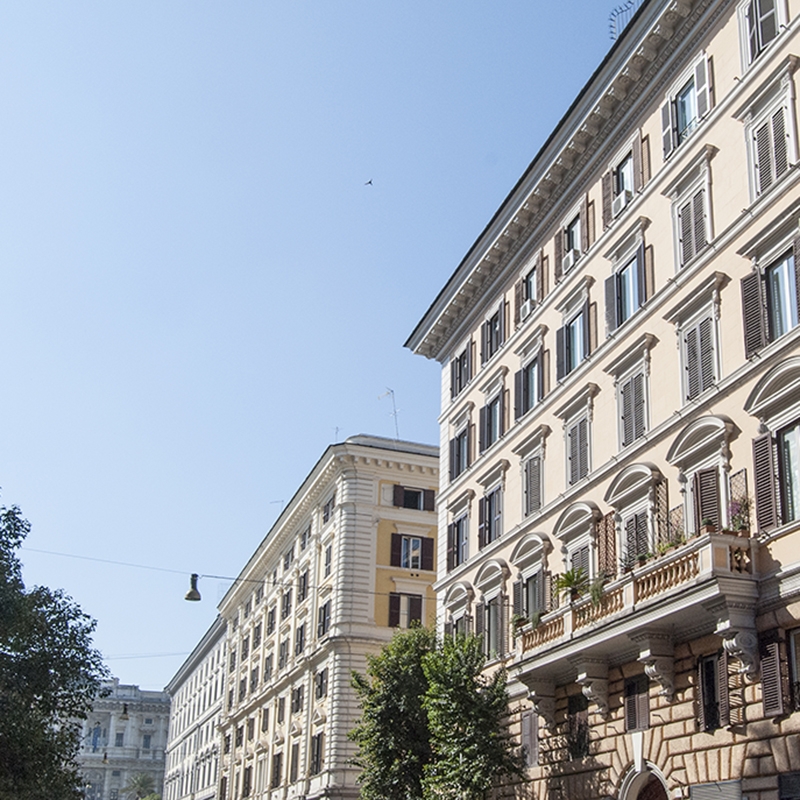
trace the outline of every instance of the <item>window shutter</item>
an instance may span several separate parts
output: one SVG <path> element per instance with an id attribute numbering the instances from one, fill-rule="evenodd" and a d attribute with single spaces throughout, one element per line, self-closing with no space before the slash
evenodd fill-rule
<path id="1" fill-rule="evenodd" d="M 435 494 L 434 490 L 425 489 L 427 490 L 423 490 L 423 510 L 428 511 L 435 511 Z"/>
<path id="2" fill-rule="evenodd" d="M 525 405 L 523 395 L 524 388 L 523 379 L 523 370 L 520 370 L 515 373 L 514 380 L 514 418 L 516 422 L 523 414 L 523 409 Z"/>
<path id="3" fill-rule="evenodd" d="M 777 485 L 775 465 L 774 445 L 771 433 L 766 433 L 755 438 L 752 443 L 754 472 L 754 491 L 756 507 L 756 520 L 758 533 L 777 527 L 779 523 L 777 503 Z"/>
<path id="4" fill-rule="evenodd" d="M 642 727 L 639 721 L 639 685 L 637 681 L 633 680 L 629 680 L 625 682 L 625 694 L 624 698 L 625 716 L 625 725 L 626 731 L 633 731 Z"/>
<path id="5" fill-rule="evenodd" d="M 800 312 L 800 234 L 793 240 L 793 256 L 795 272 L 795 285 L 796 295 L 795 300 L 797 304 L 796 307 Z"/>
<path id="6" fill-rule="evenodd" d="M 405 491 L 404 487 L 401 485 L 395 484 L 393 488 L 393 505 L 397 507 L 401 507 L 404 505 Z"/>
<path id="7" fill-rule="evenodd" d="M 774 635 L 770 640 L 762 642 L 761 649 L 761 665 L 762 695 L 764 716 L 768 718 L 779 716 L 784 713 L 783 691 L 780 658 L 780 643 Z"/>
<path id="8" fill-rule="evenodd" d="M 615 331 L 618 326 L 617 276 L 618 275 L 614 274 L 605 279 L 605 288 L 606 322 L 607 329 L 609 333 Z"/>
<path id="9" fill-rule="evenodd" d="M 789 166 L 788 157 L 788 133 L 786 129 L 784 107 L 782 106 L 773 114 L 771 120 L 772 124 L 773 144 L 775 176 L 776 180 L 788 171 Z"/>
<path id="10" fill-rule="evenodd" d="M 521 743 L 523 754 L 524 765 L 527 767 L 535 766 L 537 761 L 535 732 L 536 714 L 532 711 L 524 711 L 521 717 Z"/>
<path id="11" fill-rule="evenodd" d="M 523 589 L 523 583 L 521 579 L 513 583 L 512 591 L 513 613 L 516 616 L 521 616 L 524 614 L 522 593 Z"/>
<path id="12" fill-rule="evenodd" d="M 694 696 L 694 706 L 697 730 L 702 731 L 706 730 L 705 708 L 706 706 L 705 697 L 703 661 L 701 657 L 698 661 L 696 671 L 696 682 Z"/>
<path id="13" fill-rule="evenodd" d="M 467 467 L 471 466 L 474 447 L 474 430 L 475 426 L 474 423 L 470 423 L 467 428 L 467 450 L 465 462 Z"/>
<path id="14" fill-rule="evenodd" d="M 556 233 L 554 239 L 554 270 L 555 282 L 559 283 L 562 277 L 562 265 L 564 245 L 564 232 L 560 227 Z"/>
<path id="15" fill-rule="evenodd" d="M 634 138 L 632 148 L 633 185 L 634 192 L 638 193 L 642 190 L 644 181 L 643 171 L 642 146 L 642 137 L 641 130 L 638 130 Z"/>
<path id="16" fill-rule="evenodd" d="M 400 567 L 402 558 L 402 535 L 397 533 L 391 533 L 391 556 L 390 565 L 394 567 Z"/>
<path id="17" fill-rule="evenodd" d="M 719 494 L 719 473 L 716 467 L 696 471 L 693 478 L 696 531 L 699 531 L 703 519 L 709 519 L 716 529 L 720 529 L 721 525 Z"/>
<path id="18" fill-rule="evenodd" d="M 488 415 L 487 412 L 488 411 L 487 406 L 482 406 L 479 411 L 479 452 L 483 452 L 486 448 L 486 431 Z"/>
<path id="19" fill-rule="evenodd" d="M 764 299 L 763 282 L 760 274 L 756 269 L 741 279 L 742 308 L 745 350 L 746 358 L 750 358 L 767 344 L 765 312 L 764 308 Z"/>
<path id="20" fill-rule="evenodd" d="M 685 352 L 686 362 L 685 366 L 686 374 L 686 393 L 687 399 L 692 399 L 700 393 L 700 372 L 699 349 L 699 335 L 697 326 L 694 326 L 685 333 Z"/>
<path id="21" fill-rule="evenodd" d="M 497 605 L 498 637 L 498 656 L 503 657 L 506 653 L 508 649 L 507 644 L 508 635 L 507 602 L 507 596 L 501 593 L 496 599 Z"/>
<path id="22" fill-rule="evenodd" d="M 625 524 L 626 546 L 627 552 L 626 554 L 628 558 L 634 558 L 638 556 L 636 530 L 636 518 L 635 515 L 628 518 Z"/>
<path id="23" fill-rule="evenodd" d="M 633 440 L 640 438 L 645 432 L 645 408 L 644 385 L 644 374 L 640 372 L 634 375 L 631 380 L 633 415 Z"/>
<path id="24" fill-rule="evenodd" d="M 498 344 L 501 345 L 506 341 L 506 318 L 509 304 L 502 300 L 499 309 L 499 340 Z"/>
<path id="25" fill-rule="evenodd" d="M 728 659 L 727 652 L 723 649 L 717 659 L 717 674 L 719 705 L 719 718 L 721 727 L 726 727 L 730 725 L 730 697 L 729 692 Z"/>
<path id="26" fill-rule="evenodd" d="M 565 325 L 556 330 L 556 356 L 557 378 L 559 382 L 563 380 L 566 375 L 566 338 L 567 330 Z"/>
<path id="27" fill-rule="evenodd" d="M 695 68 L 695 89 L 698 119 L 702 119 L 708 114 L 711 104 L 710 81 L 708 58 L 704 55 L 699 61 Z"/>
<path id="28" fill-rule="evenodd" d="M 526 514 L 530 514 L 540 509 L 541 505 L 541 456 L 533 456 L 526 461 L 525 466 L 526 508 Z"/>
<path id="29" fill-rule="evenodd" d="M 429 537 L 422 537 L 421 541 L 422 545 L 421 562 L 421 567 L 423 571 L 433 571 L 434 567 L 434 540 Z"/>
<path id="30" fill-rule="evenodd" d="M 599 532 L 598 547 L 598 566 L 600 571 L 610 578 L 614 577 L 616 573 L 616 531 L 615 512 L 611 511 L 604 516 L 599 524 L 600 528 Z"/>
<path id="31" fill-rule="evenodd" d="M 588 195 L 585 195 L 580 205 L 579 214 L 581 232 L 581 253 L 587 252 L 590 245 L 589 226 Z"/>
<path id="32" fill-rule="evenodd" d="M 636 543 L 637 553 L 649 553 L 649 543 L 647 519 L 647 512 L 640 512 L 635 515 L 636 525 Z"/>
<path id="33" fill-rule="evenodd" d="M 489 324 L 486 320 L 481 327 L 481 363 L 483 364 L 488 360 L 489 354 L 488 342 L 489 332 Z"/>
<path id="34" fill-rule="evenodd" d="M 457 438 L 450 439 L 449 456 L 449 478 L 452 483 L 456 476 L 457 454 Z"/>
<path id="35" fill-rule="evenodd" d="M 500 391 L 499 404 L 499 415 L 498 436 L 501 437 L 505 434 L 506 426 L 506 411 L 508 391 L 504 389 Z"/>
<path id="36" fill-rule="evenodd" d="M 493 532 L 493 538 L 496 539 L 501 535 L 502 531 L 502 489 L 498 488 L 493 493 L 495 498 L 494 507 Z"/>
<path id="37" fill-rule="evenodd" d="M 523 288 L 524 284 L 522 280 L 516 282 L 514 289 L 514 324 L 516 328 L 520 323 L 520 310 L 523 300 Z"/>
<path id="38" fill-rule="evenodd" d="M 545 373 L 544 369 L 545 357 L 544 351 L 540 351 L 536 359 L 537 381 L 537 395 L 536 400 L 541 401 L 544 396 Z"/>
<path id="39" fill-rule="evenodd" d="M 637 696 L 637 708 L 638 724 L 640 729 L 645 729 L 649 728 L 649 682 L 645 675 L 641 681 L 640 690 Z"/>
<path id="40" fill-rule="evenodd" d="M 579 447 L 578 424 L 576 423 L 570 427 L 568 432 L 569 460 L 570 485 L 574 485 L 579 479 Z"/>
<path id="41" fill-rule="evenodd" d="M 456 526 L 454 522 L 447 525 L 447 568 L 448 572 L 453 570 L 455 565 L 455 544 Z"/>
<path id="42" fill-rule="evenodd" d="M 770 125 L 769 118 L 753 130 L 753 148 L 756 190 L 758 195 L 767 190 L 772 185 L 771 153 L 772 147 Z"/>
<path id="43" fill-rule="evenodd" d="M 670 156 L 674 148 L 675 140 L 674 130 L 675 132 L 674 106 L 671 99 L 669 99 L 662 105 L 661 112 L 661 119 L 662 141 L 663 155 L 665 160 Z"/>
<path id="44" fill-rule="evenodd" d="M 486 543 L 486 507 L 487 505 L 485 497 L 479 498 L 478 511 L 479 526 L 478 529 L 478 540 L 479 549 L 482 549 Z"/>
<path id="45" fill-rule="evenodd" d="M 669 522 L 669 510 L 668 481 L 664 479 L 655 484 L 655 500 L 654 507 L 655 529 L 656 536 L 659 543 L 665 543 L 670 541 Z"/>
<path id="46" fill-rule="evenodd" d="M 546 262 L 541 252 L 537 255 L 536 270 L 536 285 L 537 296 L 536 300 L 540 303 L 544 300 L 546 292 L 545 272 L 546 268 Z"/>
<path id="47" fill-rule="evenodd" d="M 701 384 L 700 390 L 704 391 L 715 383 L 715 376 L 713 332 L 713 321 L 711 317 L 707 317 L 701 321 L 698 327 L 699 335 L 700 374 Z"/>
<path id="48" fill-rule="evenodd" d="M 400 610 L 401 598 L 400 594 L 394 593 L 390 593 L 389 598 L 389 614 L 388 627 L 398 627 L 400 623 Z"/>
<path id="49" fill-rule="evenodd" d="M 707 243 L 707 230 L 705 222 L 705 190 L 701 189 L 694 196 L 692 200 L 693 208 L 692 214 L 693 218 L 694 234 L 694 249 L 692 255 L 693 256 L 701 252 L 705 247 Z"/>
<path id="50" fill-rule="evenodd" d="M 643 306 L 647 299 L 647 285 L 645 261 L 645 246 L 642 242 L 637 249 L 636 256 L 636 268 L 638 297 L 637 299 L 639 307 Z"/>
<path id="51" fill-rule="evenodd" d="M 457 363 L 456 359 L 452 359 L 450 363 L 450 394 L 451 400 L 455 398 L 456 394 L 456 367 Z"/>
<path id="52" fill-rule="evenodd" d="M 416 621 L 422 623 L 422 595 L 408 595 L 409 621 L 409 627 L 412 622 Z"/>
<path id="53" fill-rule="evenodd" d="M 578 424 L 579 452 L 579 468 L 580 478 L 586 477 L 589 471 L 588 458 L 588 420 L 584 418 Z"/>
<path id="54" fill-rule="evenodd" d="M 481 602 L 476 604 L 475 611 L 475 634 L 479 636 L 483 635 L 485 618 L 485 604 Z"/>
<path id="55" fill-rule="evenodd" d="M 601 182 L 602 194 L 602 220 L 604 229 L 608 228 L 611 224 L 612 220 L 613 182 L 613 174 L 610 170 L 603 174 Z"/>
<path id="56" fill-rule="evenodd" d="M 473 375 L 474 347 L 475 347 L 473 339 L 471 337 L 466 348 L 466 374 L 464 377 L 464 384 L 468 383 L 472 379 Z"/>
<path id="57" fill-rule="evenodd" d="M 449 621 L 444 623 L 444 633 L 445 637 L 452 637 L 454 633 L 454 627 L 452 622 Z"/>
<path id="58" fill-rule="evenodd" d="M 622 445 L 627 447 L 634 439 L 634 423 L 633 400 L 632 378 L 625 381 L 620 388 L 621 418 L 622 438 Z"/>
<path id="59" fill-rule="evenodd" d="M 690 261 L 694 254 L 694 244 L 693 235 L 694 227 L 692 217 L 692 202 L 690 201 L 681 206 L 679 210 L 679 246 L 681 259 L 680 260 L 682 266 Z"/>
<path id="60" fill-rule="evenodd" d="M 543 607 L 545 611 L 550 611 L 558 606 L 557 597 L 557 592 L 555 588 L 555 584 L 551 570 L 546 570 L 544 573 L 543 587 L 544 603 Z"/>
<path id="61" fill-rule="evenodd" d="M 591 352 L 591 341 L 590 318 L 590 303 L 587 299 L 583 309 L 583 357 L 585 358 L 589 356 Z"/>
<path id="62" fill-rule="evenodd" d="M 582 570 L 584 574 L 588 576 L 590 573 L 589 557 L 590 553 L 588 544 L 578 549 L 572 554 L 571 565 L 573 570 Z"/>

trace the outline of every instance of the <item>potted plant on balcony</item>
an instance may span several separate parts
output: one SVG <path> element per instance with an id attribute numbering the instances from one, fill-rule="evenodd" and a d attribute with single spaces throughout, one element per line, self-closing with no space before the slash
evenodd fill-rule
<path id="1" fill-rule="evenodd" d="M 712 533 L 716 532 L 716 526 L 711 518 L 703 518 L 701 524 L 701 533 Z"/>
<path id="2" fill-rule="evenodd" d="M 602 601 L 602 597 L 604 592 L 604 587 L 607 580 L 607 574 L 603 570 L 590 583 L 589 590 L 592 606 L 599 606 Z"/>
<path id="3" fill-rule="evenodd" d="M 751 501 L 749 497 L 745 496 L 730 501 L 729 508 L 729 515 L 731 530 L 736 536 L 749 537 L 750 533 L 750 517 Z"/>
<path id="4" fill-rule="evenodd" d="M 568 570 L 558 576 L 555 582 L 555 587 L 557 591 L 562 592 L 572 601 L 576 600 L 589 588 L 589 577 L 582 567 Z"/>

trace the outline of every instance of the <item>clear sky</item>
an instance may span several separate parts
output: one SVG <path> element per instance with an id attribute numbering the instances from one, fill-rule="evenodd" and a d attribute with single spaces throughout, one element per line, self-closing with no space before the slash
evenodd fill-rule
<path id="1" fill-rule="evenodd" d="M 235 576 L 328 444 L 359 432 L 394 436 L 388 387 L 396 393 L 400 438 L 436 443 L 440 368 L 402 348 L 406 338 L 611 45 L 607 21 L 615 0 L 493 0 L 363 0 L 115 0 L 111 2 L 8 0 L 0 5 L 0 333 L 3 385 L 0 395 L 0 485 L 4 504 L 18 504 L 34 526 L 22 555 L 26 583 L 65 588 L 98 623 L 96 643 L 121 681 L 162 688 L 213 620 L 226 583 L 202 579 L 203 603 L 183 602 L 190 572 Z M 38 550 L 160 567 L 174 574 L 46 554 Z"/>

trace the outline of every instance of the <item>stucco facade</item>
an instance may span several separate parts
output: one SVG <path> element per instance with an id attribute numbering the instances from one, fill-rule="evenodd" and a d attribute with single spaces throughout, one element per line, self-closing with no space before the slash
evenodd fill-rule
<path id="1" fill-rule="evenodd" d="M 800 275 L 800 198 L 796 96 L 800 3 L 777 1 L 646 0 L 414 330 L 406 346 L 441 363 L 438 628 L 481 632 L 492 663 L 509 669 L 515 729 L 525 747 L 531 772 L 525 795 L 542 798 L 792 798 L 800 796 L 800 672 L 796 647 L 800 625 Z"/>
<path id="2" fill-rule="evenodd" d="M 417 620 L 426 625 L 435 625 L 435 562 L 437 529 L 434 502 L 439 480 L 437 447 L 360 435 L 329 447 L 296 493 L 219 606 L 227 630 L 228 670 L 221 730 L 220 798 L 357 798 L 353 745 L 346 739 L 360 712 L 350 681 L 352 670 L 365 671 L 367 654 L 375 654 L 397 629 Z"/>

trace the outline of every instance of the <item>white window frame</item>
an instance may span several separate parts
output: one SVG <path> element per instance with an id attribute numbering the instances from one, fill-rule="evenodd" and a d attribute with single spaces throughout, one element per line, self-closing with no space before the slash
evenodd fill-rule
<path id="1" fill-rule="evenodd" d="M 775 0 L 776 36 L 767 44 L 762 46 L 756 55 L 752 56 L 750 50 L 750 31 L 747 19 L 747 13 L 751 0 L 741 0 L 737 6 L 737 14 L 739 33 L 741 64 L 742 71 L 746 72 L 780 36 L 787 23 L 788 17 L 785 0 Z"/>
<path id="2" fill-rule="evenodd" d="M 617 412 L 618 446 L 620 451 L 630 447 L 645 437 L 650 429 L 650 404 L 649 400 L 650 390 L 650 367 L 649 358 L 643 360 L 620 375 L 615 380 L 615 387 Z M 637 436 L 630 442 L 624 441 L 624 407 L 623 390 L 625 385 L 638 375 L 642 376 L 643 409 L 644 429 L 641 435 Z"/>
<path id="3" fill-rule="evenodd" d="M 574 271 L 577 265 L 582 259 L 584 253 L 581 246 L 583 236 L 583 232 L 581 228 L 581 208 L 584 201 L 582 198 L 569 211 L 564 217 L 559 229 L 563 240 L 562 263 L 562 279 L 566 276 Z M 571 226 L 577 222 L 575 229 L 577 240 L 577 246 L 573 248 L 567 248 L 567 232 Z M 563 260 L 571 250 L 577 251 L 577 256 L 573 265 L 568 269 L 563 269 Z"/>
<path id="4" fill-rule="evenodd" d="M 679 148 L 692 138 L 701 126 L 703 119 L 707 117 L 714 105 L 713 88 L 711 84 L 711 73 L 707 54 L 703 51 L 697 55 L 672 84 L 664 99 L 660 113 L 662 144 L 662 154 L 666 162 Z M 676 101 L 683 90 L 687 87 L 693 81 L 695 112 L 696 116 L 681 139 L 677 126 L 677 116 Z M 698 88 L 698 75 L 705 75 L 707 99 L 705 111 L 700 108 Z M 667 113 L 669 114 L 670 147 L 669 152 L 664 152 L 664 141 L 666 133 Z"/>
<path id="5" fill-rule="evenodd" d="M 576 394 L 554 413 L 562 419 L 563 423 L 564 451 L 565 455 L 565 483 L 567 490 L 582 483 L 592 472 L 593 451 L 592 440 L 594 398 L 599 391 L 599 387 L 593 383 L 589 383 Z M 587 474 L 571 483 L 570 444 L 570 431 L 577 426 L 582 420 L 586 420 L 587 440 Z"/>

